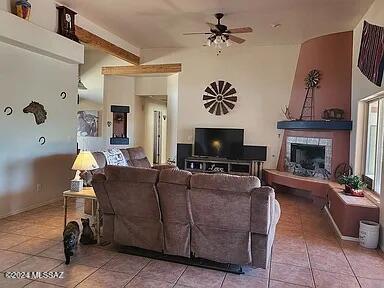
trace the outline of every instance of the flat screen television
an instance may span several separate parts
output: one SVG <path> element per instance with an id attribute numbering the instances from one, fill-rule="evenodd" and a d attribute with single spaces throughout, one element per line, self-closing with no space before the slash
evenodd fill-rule
<path id="1" fill-rule="evenodd" d="M 244 129 L 213 128 L 195 128 L 194 156 L 201 156 L 216 157 L 230 159 L 240 159 L 242 155 L 242 151 L 244 135 Z"/>

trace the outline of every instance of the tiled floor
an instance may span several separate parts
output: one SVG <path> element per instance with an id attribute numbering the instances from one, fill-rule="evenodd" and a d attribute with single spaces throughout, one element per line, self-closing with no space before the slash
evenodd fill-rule
<path id="1" fill-rule="evenodd" d="M 335 287 L 349 287 L 384 288 L 384 258 L 382 252 L 364 249 L 354 243 L 338 241 L 322 212 L 308 200 L 287 194 L 278 194 L 278 198 L 282 208 L 282 216 L 278 226 L 270 267 L 266 270 L 257 270 L 247 269 L 246 274 L 241 276 L 208 270 L 118 253 L 109 247 L 91 246 L 79 246 L 77 253 L 68 266 L 63 264 L 62 231 L 62 203 L 56 203 L 0 220 L 0 271 L 63 271 L 65 279 L 51 279 L 35 281 L 25 280 L 13 280 L 0 277 L 0 287 L 28 287 L 45 288 L 61 286 L 70 287 L 179 287 L 223 288 L 234 287 L 269 287 L 273 288 L 314 287 L 324 288 Z M 82 216 L 83 204 L 79 202 L 70 202 L 69 219 L 78 219 Z"/>

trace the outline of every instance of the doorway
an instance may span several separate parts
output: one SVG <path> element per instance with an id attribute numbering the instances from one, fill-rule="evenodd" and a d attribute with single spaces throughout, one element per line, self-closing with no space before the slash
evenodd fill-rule
<path id="1" fill-rule="evenodd" d="M 160 164 L 161 160 L 162 152 L 162 131 L 162 112 L 157 110 L 156 109 L 153 113 L 154 124 L 153 125 L 154 129 L 153 130 L 153 137 L 154 141 L 153 146 L 153 164 Z"/>

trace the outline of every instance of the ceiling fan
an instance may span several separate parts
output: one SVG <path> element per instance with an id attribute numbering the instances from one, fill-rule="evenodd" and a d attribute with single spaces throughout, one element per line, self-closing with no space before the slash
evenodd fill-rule
<path id="1" fill-rule="evenodd" d="M 210 27 L 210 32 L 185 33 L 182 35 L 209 35 L 207 41 L 207 45 L 209 46 L 213 45 L 218 48 L 222 48 L 223 43 L 227 46 L 231 45 L 231 41 L 240 44 L 244 43 L 246 39 L 243 39 L 232 34 L 245 33 L 249 33 L 254 31 L 251 27 L 246 27 L 230 29 L 225 25 L 220 22 L 224 15 L 223 13 L 216 13 L 215 16 L 217 19 L 217 24 L 209 23 L 205 23 Z"/>

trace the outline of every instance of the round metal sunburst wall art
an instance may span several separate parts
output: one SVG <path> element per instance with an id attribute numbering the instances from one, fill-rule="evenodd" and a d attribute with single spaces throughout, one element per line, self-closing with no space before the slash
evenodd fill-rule
<path id="1" fill-rule="evenodd" d="M 209 113 L 217 115 L 224 115 L 234 108 L 237 101 L 236 90 L 230 83 L 225 81 L 219 80 L 220 81 L 213 82 L 205 89 L 205 93 L 203 95 L 203 101 L 205 101 L 204 106 L 208 111 Z"/>
<path id="2" fill-rule="evenodd" d="M 311 88 L 317 88 L 319 84 L 320 80 L 320 76 L 321 76 L 319 71 L 315 69 L 310 71 L 305 79 L 305 82 L 306 88 L 310 89 Z"/>

